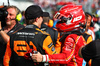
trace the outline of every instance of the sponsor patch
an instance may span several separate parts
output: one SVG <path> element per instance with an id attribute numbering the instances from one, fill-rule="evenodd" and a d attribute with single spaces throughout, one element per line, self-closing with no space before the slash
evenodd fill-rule
<path id="1" fill-rule="evenodd" d="M 50 43 L 48 46 L 49 48 L 52 47 L 53 43 Z"/>
<path id="2" fill-rule="evenodd" d="M 53 51 L 55 51 L 55 48 L 53 47 L 50 49 Z"/>

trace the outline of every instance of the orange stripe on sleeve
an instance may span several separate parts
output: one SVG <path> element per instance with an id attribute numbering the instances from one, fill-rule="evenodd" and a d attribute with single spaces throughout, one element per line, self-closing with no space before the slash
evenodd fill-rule
<path id="1" fill-rule="evenodd" d="M 11 51 L 10 44 L 10 40 L 7 44 L 6 51 L 5 53 L 3 62 L 4 66 L 9 66 L 10 56 L 11 58 Z"/>

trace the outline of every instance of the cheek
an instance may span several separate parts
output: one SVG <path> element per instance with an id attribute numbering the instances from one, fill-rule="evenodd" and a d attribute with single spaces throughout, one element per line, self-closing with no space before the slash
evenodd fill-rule
<path id="1" fill-rule="evenodd" d="M 40 19 L 43 21 L 43 18 Z"/>
<path id="2" fill-rule="evenodd" d="M 12 16 L 11 19 L 16 19 L 16 17 L 14 16 Z"/>
<path id="3" fill-rule="evenodd" d="M 90 25 L 90 22 L 87 22 L 87 25 Z"/>
<path id="4" fill-rule="evenodd" d="M 41 22 L 43 22 L 43 19 L 41 17 Z"/>
<path id="5" fill-rule="evenodd" d="M 16 15 L 11 15 L 10 18 L 12 19 L 16 19 Z"/>

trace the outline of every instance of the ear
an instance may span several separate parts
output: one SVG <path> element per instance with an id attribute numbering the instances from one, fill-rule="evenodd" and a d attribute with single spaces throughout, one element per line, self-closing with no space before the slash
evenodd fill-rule
<path id="1" fill-rule="evenodd" d="M 87 22 L 86 18 L 85 20 L 85 24 Z"/>
<path id="2" fill-rule="evenodd" d="M 39 18 L 38 17 L 34 20 L 37 22 Z"/>

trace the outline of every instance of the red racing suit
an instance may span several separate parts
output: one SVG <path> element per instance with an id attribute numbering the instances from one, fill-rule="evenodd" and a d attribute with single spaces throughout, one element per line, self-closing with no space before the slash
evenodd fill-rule
<path id="1" fill-rule="evenodd" d="M 69 34 L 71 35 L 67 35 L 67 37 L 66 37 L 61 41 L 62 43 L 62 48 L 61 46 L 62 50 L 60 54 L 47 55 L 43 55 L 43 62 L 47 62 L 57 64 L 61 64 L 61 66 L 82 66 L 83 58 L 80 58 L 78 54 L 79 48 L 84 45 L 86 44 L 85 40 L 82 35 L 78 36 L 77 34 Z"/>

